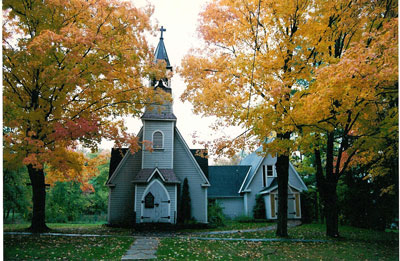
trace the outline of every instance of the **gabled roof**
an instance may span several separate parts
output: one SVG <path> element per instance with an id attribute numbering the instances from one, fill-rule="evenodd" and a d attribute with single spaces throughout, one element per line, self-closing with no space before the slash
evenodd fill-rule
<path id="1" fill-rule="evenodd" d="M 250 172 L 247 176 L 240 190 L 240 192 L 245 192 L 248 187 L 257 172 L 265 157 L 257 154 L 261 152 L 262 152 L 263 148 L 261 145 L 257 150 L 249 155 L 240 162 L 240 165 L 251 165 L 252 167 Z M 288 182 L 290 186 L 297 189 L 301 191 L 306 190 L 308 189 L 292 164 L 289 161 L 289 178 Z M 294 175 L 290 175 L 290 170 L 291 170 Z M 300 184 L 296 187 L 295 184 Z"/>
<path id="2" fill-rule="evenodd" d="M 163 181 L 163 182 L 168 183 L 180 183 L 179 179 L 176 176 L 173 170 L 171 169 L 165 169 L 151 168 L 149 169 L 144 169 L 140 170 L 138 174 L 133 178 L 132 182 L 135 183 L 148 183 L 155 174 L 158 173 Z"/>
<path id="3" fill-rule="evenodd" d="M 109 177 L 106 183 L 107 186 L 112 186 L 112 181 L 115 177 L 116 176 L 118 171 L 123 163 L 129 157 L 130 151 L 129 153 L 129 148 L 112 148 L 111 155 L 109 171 Z M 140 139 L 141 141 L 142 137 L 143 127 L 142 127 L 137 135 Z"/>
<path id="4" fill-rule="evenodd" d="M 250 170 L 251 166 L 211 166 L 208 168 L 209 172 L 209 178 L 211 185 L 208 191 L 208 197 L 212 198 L 219 197 L 236 197 L 240 196 L 239 190 L 246 176 Z"/>
<path id="5" fill-rule="evenodd" d="M 241 165 L 249 165 L 251 166 L 251 170 L 244 181 L 242 188 L 241 186 L 241 191 L 244 191 L 248 185 L 251 180 L 253 176 L 256 172 L 261 163 L 264 158 L 264 157 L 261 156 L 257 154 L 261 152 L 262 152 L 262 146 L 261 146 L 254 152 L 248 155 L 248 156 L 241 160 L 242 161 L 238 164 Z"/>
<path id="6" fill-rule="evenodd" d="M 111 156 L 109 170 L 109 176 L 108 180 L 109 180 L 119 164 L 129 149 L 127 148 L 112 148 L 111 152 Z"/>
<path id="7" fill-rule="evenodd" d="M 184 148 L 188 154 L 189 158 L 191 159 L 194 164 L 195 168 L 199 171 L 200 175 L 202 178 L 204 182 L 202 185 L 204 187 L 209 187 L 210 185 L 209 179 L 206 176 L 203 171 L 198 162 L 193 155 L 184 139 L 181 134 L 177 127 L 175 127 L 176 137 L 181 140 L 182 144 Z"/>
<path id="8" fill-rule="evenodd" d="M 198 164 L 203 172 L 207 178 L 209 177 L 208 172 L 208 168 L 209 168 L 208 164 L 208 160 L 207 155 L 208 157 L 208 151 L 204 149 L 190 149 L 190 151 Z M 201 151 L 205 154 L 201 156 L 199 155 L 197 155 L 199 151 Z"/>
<path id="9" fill-rule="evenodd" d="M 141 119 L 154 120 L 169 120 L 176 121 L 177 118 L 176 117 L 173 113 L 163 113 L 153 112 L 145 111 L 145 112 L 141 117 Z"/>

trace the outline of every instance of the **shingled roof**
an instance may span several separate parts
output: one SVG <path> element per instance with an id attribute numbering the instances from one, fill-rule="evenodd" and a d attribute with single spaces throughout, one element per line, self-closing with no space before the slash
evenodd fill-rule
<path id="1" fill-rule="evenodd" d="M 153 174 L 160 173 L 161 177 L 165 183 L 180 183 L 179 179 L 176 176 L 172 169 L 165 169 L 151 168 L 149 169 L 144 169 L 140 170 L 138 174 L 134 177 L 132 182 L 135 183 L 147 183 Z"/>
<path id="2" fill-rule="evenodd" d="M 177 119 L 175 115 L 172 113 L 164 113 L 152 112 L 146 111 L 142 116 L 141 118 L 144 119 L 155 119 L 160 120 L 158 119 L 167 120 L 175 120 Z"/>
<path id="3" fill-rule="evenodd" d="M 208 167 L 209 169 L 208 162 L 208 151 L 204 149 L 190 149 L 190 151 L 194 157 L 196 161 L 207 178 L 209 177 L 208 174 Z"/>
<path id="4" fill-rule="evenodd" d="M 208 198 L 227 197 L 236 197 L 240 196 L 239 190 L 247 174 L 251 167 L 252 166 L 211 166 L 208 168 L 209 172 L 209 180 L 211 185 L 208 191 Z"/>
<path id="5" fill-rule="evenodd" d="M 110 179 L 112 175 L 118 166 L 120 162 L 128 151 L 130 149 L 126 148 L 112 148 L 111 152 L 111 156 L 109 170 L 109 178 L 107 179 Z"/>

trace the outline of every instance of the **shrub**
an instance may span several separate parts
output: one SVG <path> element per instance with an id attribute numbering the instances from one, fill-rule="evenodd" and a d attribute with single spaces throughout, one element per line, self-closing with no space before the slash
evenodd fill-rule
<path id="1" fill-rule="evenodd" d="M 265 219 L 266 217 L 266 211 L 264 199 L 262 195 L 260 194 L 256 196 L 256 202 L 255 206 L 253 210 L 253 214 L 255 219 Z"/>
<path id="2" fill-rule="evenodd" d="M 223 212 L 223 208 L 214 200 L 209 200 L 208 205 L 208 221 L 210 226 L 213 227 L 224 226 L 225 224 L 225 218 Z"/>
<path id="3" fill-rule="evenodd" d="M 192 219 L 191 214 L 191 199 L 189 190 L 189 186 L 187 178 L 185 178 L 184 181 L 182 189 L 182 191 L 180 203 L 180 208 L 178 214 L 178 222 L 180 223 L 184 223 Z"/>

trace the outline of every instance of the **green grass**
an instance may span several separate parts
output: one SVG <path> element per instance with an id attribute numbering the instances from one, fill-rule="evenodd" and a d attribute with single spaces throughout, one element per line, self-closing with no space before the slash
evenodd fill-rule
<path id="1" fill-rule="evenodd" d="M 50 227 L 54 233 L 66 233 L 89 234 L 100 234 L 123 235 L 131 235 L 133 230 L 132 229 L 118 228 L 111 228 L 104 225 L 104 223 L 86 224 L 55 223 L 47 223 L 48 227 Z M 182 229 L 177 231 L 180 232 L 186 233 L 201 232 L 220 231 L 231 230 L 236 230 L 255 229 L 268 226 L 272 226 L 274 223 L 240 223 L 236 221 L 228 220 L 224 226 L 214 228 L 202 229 Z M 4 224 L 3 231 L 17 231 L 21 232 L 26 230 L 30 225 L 28 222 L 23 224 Z"/>
<path id="2" fill-rule="evenodd" d="M 165 238 L 161 240 L 157 253 L 158 259 L 167 260 L 203 260 L 212 259 L 235 260 L 333 260 L 399 260 L 398 233 L 388 232 L 382 232 L 343 226 L 339 230 L 342 238 L 335 240 L 325 237 L 325 226 L 320 224 L 309 224 L 289 229 L 290 238 L 307 239 L 318 239 L 329 240 L 324 243 L 268 242 L 207 241 L 176 238 Z M 101 224 L 51 224 L 47 225 L 57 233 L 105 234 L 112 235 L 116 237 L 84 237 L 42 236 L 34 235 L 30 236 L 4 235 L 4 247 L 5 259 L 56 259 L 61 258 L 70 260 L 93 259 L 119 260 L 134 240 L 130 237 L 122 237 L 118 235 L 131 235 L 132 229 L 109 228 Z M 226 226 L 212 229 L 193 230 L 190 232 L 200 232 L 226 230 L 240 230 L 264 227 L 274 225 L 269 223 L 239 223 L 235 221 L 229 221 Z M 218 235 L 209 235 L 213 237 L 268 238 L 275 238 L 275 230 L 270 231 L 263 231 Z M 4 231 L 22 231 L 30 226 L 28 224 L 18 224 L 14 225 L 4 225 Z"/>
<path id="3" fill-rule="evenodd" d="M 325 225 L 313 224 L 289 229 L 290 238 L 317 239 L 330 240 L 325 243 L 274 242 L 249 242 L 227 241 L 217 241 L 213 240 L 209 241 L 167 238 L 162 240 L 157 252 L 158 259 L 169 260 L 204 260 L 208 259 L 239 260 L 259 259 L 264 260 L 377 260 L 398 260 L 398 234 L 381 232 L 350 227 L 341 227 L 340 231 L 343 238 L 336 240 L 331 240 L 325 236 Z M 275 231 L 267 232 L 243 233 L 228 235 L 230 237 L 257 238 L 274 238 Z M 228 237 L 227 235 L 219 235 L 219 237 Z"/>
<path id="4" fill-rule="evenodd" d="M 81 224 L 59 223 L 47 223 L 47 226 L 52 230 L 49 232 L 57 233 L 85 234 L 108 235 L 132 235 L 132 229 L 124 228 L 113 228 L 105 226 L 103 223 L 87 224 Z M 4 224 L 3 231 L 7 232 L 12 231 L 22 232 L 29 228 L 30 224 L 27 223 L 23 224 Z"/>
<path id="5" fill-rule="evenodd" d="M 127 237 L 69 237 L 59 236 L 19 235 L 4 235 L 4 260 L 20 260 L 45 259 L 88 260 L 121 260 L 121 258 L 133 242 L 133 238 Z"/>
<path id="6" fill-rule="evenodd" d="M 214 228 L 200 229 L 182 229 L 178 231 L 181 232 L 187 233 L 198 232 L 206 232 L 223 231 L 238 230 L 255 229 L 274 225 L 274 223 L 262 222 L 253 223 L 251 222 L 247 223 L 243 223 L 233 220 L 227 220 L 223 226 L 219 226 Z"/>

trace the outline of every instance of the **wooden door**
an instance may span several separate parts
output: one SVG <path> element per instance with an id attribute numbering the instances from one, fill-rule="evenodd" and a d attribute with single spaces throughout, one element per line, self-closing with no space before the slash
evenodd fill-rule
<path id="1" fill-rule="evenodd" d="M 170 223 L 170 201 L 167 190 L 160 181 L 156 180 L 150 183 L 144 194 L 144 200 L 142 200 L 143 217 L 143 222 L 160 223 Z M 153 204 L 150 202 L 153 198 Z"/>

